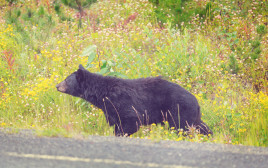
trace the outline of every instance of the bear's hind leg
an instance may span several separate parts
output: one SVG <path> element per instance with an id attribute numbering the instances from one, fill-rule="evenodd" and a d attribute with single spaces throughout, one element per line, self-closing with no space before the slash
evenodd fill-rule
<path id="1" fill-rule="evenodd" d="M 199 124 L 195 127 L 197 127 L 198 130 L 199 128 L 200 133 L 204 135 L 209 135 L 207 134 L 213 135 L 213 133 L 207 125 L 208 124 L 206 124 L 201 120 L 200 124 Z"/>

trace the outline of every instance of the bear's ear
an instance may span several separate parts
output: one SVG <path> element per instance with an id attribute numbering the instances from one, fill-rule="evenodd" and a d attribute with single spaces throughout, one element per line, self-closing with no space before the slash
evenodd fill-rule
<path id="1" fill-rule="evenodd" d="M 80 64 L 79 67 L 79 69 L 84 70 L 86 69 Z"/>
<path id="2" fill-rule="evenodd" d="M 82 83 L 84 80 L 84 74 L 83 70 L 79 69 L 78 68 L 76 75 L 76 81 L 77 79 L 78 83 Z"/>

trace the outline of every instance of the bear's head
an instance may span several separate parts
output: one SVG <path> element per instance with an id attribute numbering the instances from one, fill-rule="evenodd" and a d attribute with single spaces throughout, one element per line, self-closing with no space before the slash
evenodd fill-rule
<path id="1" fill-rule="evenodd" d="M 79 67 L 79 69 L 70 75 L 63 81 L 60 83 L 56 85 L 57 90 L 63 93 L 65 93 L 74 96 L 78 97 L 82 97 L 83 92 L 82 85 L 82 84 L 84 80 L 84 71 L 86 71 L 84 67 L 80 64 Z"/>

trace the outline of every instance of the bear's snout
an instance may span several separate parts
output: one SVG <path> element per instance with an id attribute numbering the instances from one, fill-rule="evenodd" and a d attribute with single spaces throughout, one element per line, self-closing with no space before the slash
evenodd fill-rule
<path id="1" fill-rule="evenodd" d="M 65 86 L 67 86 L 65 81 L 62 82 L 56 85 L 57 90 L 61 92 L 65 92 L 67 89 L 67 87 Z"/>

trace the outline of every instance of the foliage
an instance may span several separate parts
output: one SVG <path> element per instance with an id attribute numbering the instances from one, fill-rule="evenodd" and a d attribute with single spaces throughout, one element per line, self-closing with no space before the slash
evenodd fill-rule
<path id="1" fill-rule="evenodd" d="M 180 27 L 181 29 L 181 26 L 190 26 L 190 23 L 191 19 L 194 15 L 198 15 L 200 20 L 202 20 L 202 21 L 213 12 L 211 2 L 204 1 L 186 0 L 148 0 L 151 2 L 156 5 L 155 10 L 156 16 L 159 22 L 162 23 L 166 23 L 170 22 L 174 26 Z"/>
<path id="2" fill-rule="evenodd" d="M 215 133 L 213 137 L 200 136 L 192 127 L 188 137 L 181 132 L 177 135 L 173 129 L 169 129 L 168 124 L 144 126 L 131 137 L 151 139 L 157 141 L 162 139 L 195 141 L 264 146 L 268 145 L 267 133 L 268 128 L 267 107 L 268 102 L 267 89 L 267 31 L 265 13 L 268 9 L 264 1 L 203 1 L 182 1 L 174 6 L 173 1 L 159 1 L 159 6 L 155 8 L 154 4 L 146 0 L 115 1 L 115 0 L 99 1 L 83 9 L 87 14 L 81 18 L 83 27 L 78 28 L 77 11 L 56 1 L 41 0 L 37 2 L 32 0 L 26 2 L 18 1 L 10 6 L 5 4 L 0 12 L 0 127 L 36 129 L 39 135 L 72 137 L 91 134 L 98 135 L 113 135 L 113 128 L 108 127 L 103 112 L 83 100 L 62 94 L 56 91 L 55 85 L 78 68 L 79 63 L 85 65 L 88 70 L 106 75 L 113 75 L 125 78 L 137 78 L 162 75 L 166 79 L 184 87 L 196 96 L 201 106 L 202 118 Z M 172 13 L 176 7 L 181 8 L 186 19 L 182 28 L 178 30 L 172 23 L 178 23 Z M 165 12 L 171 7 L 170 21 L 159 26 L 159 14 L 156 10 L 161 6 Z M 200 11 L 206 11 L 202 17 L 200 13 L 193 12 L 200 3 Z"/>
<path id="3" fill-rule="evenodd" d="M 92 4 L 96 2 L 96 0 L 61 0 L 63 4 L 70 7 L 75 9 L 79 11 L 79 27 L 83 26 L 82 25 L 82 21 L 81 18 L 85 15 L 87 14 L 84 12 L 84 8 L 86 8 L 90 6 Z M 59 15 L 59 9 L 56 4 L 55 6 L 55 10 Z"/>
<path id="4" fill-rule="evenodd" d="M 80 8 L 85 8 L 90 6 L 91 4 L 96 2 L 96 0 L 61 0 L 63 4 L 70 7 L 75 9 L 80 10 Z"/>
<path id="5" fill-rule="evenodd" d="M 100 66 L 100 60 L 98 60 L 99 64 L 100 71 L 98 73 L 102 75 L 113 76 L 125 78 L 126 76 L 118 72 L 114 72 L 113 68 L 116 67 L 116 62 L 115 62 L 111 60 L 102 60 L 102 66 Z M 88 62 L 87 60 L 86 68 L 90 68 L 94 66 L 92 64 L 96 56 L 97 49 L 96 45 L 91 45 L 84 49 L 84 50 L 81 56 L 83 57 L 86 56 L 88 57 Z"/>

